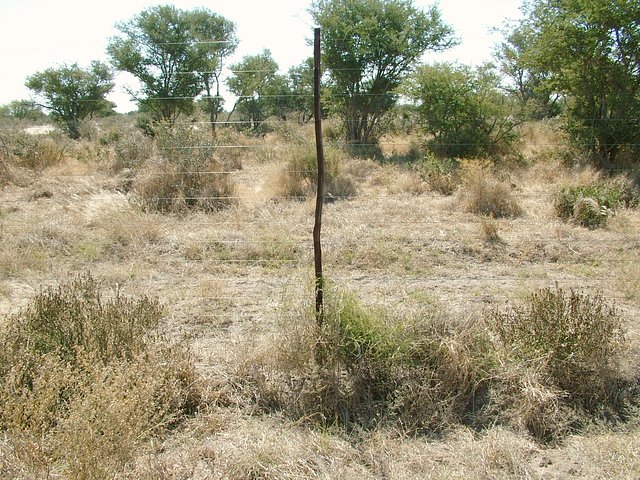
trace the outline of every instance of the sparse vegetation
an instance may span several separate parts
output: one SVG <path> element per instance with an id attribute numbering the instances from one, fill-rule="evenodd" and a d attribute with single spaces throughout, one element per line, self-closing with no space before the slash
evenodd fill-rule
<path id="1" fill-rule="evenodd" d="M 151 211 L 168 212 L 177 212 L 190 210 L 214 211 L 236 203 L 235 189 L 227 166 L 214 157 L 216 146 L 211 139 L 188 126 L 180 128 L 172 128 L 168 125 L 159 125 L 156 129 L 158 156 L 148 160 L 138 173 L 134 181 L 133 188 L 143 208 Z"/>
<path id="2" fill-rule="evenodd" d="M 287 197 L 305 197 L 315 194 L 318 175 L 316 161 L 316 154 L 315 145 L 306 142 L 292 144 L 287 150 L 286 155 L 287 159 L 276 181 L 277 195 Z M 325 172 L 324 193 L 328 199 L 339 199 L 353 197 L 356 193 L 356 185 L 349 175 L 344 175 L 346 154 L 335 146 L 327 145 L 324 150 Z"/>
<path id="3" fill-rule="evenodd" d="M 157 301 L 144 297 L 136 301 L 117 292 L 112 298 L 105 297 L 102 286 L 87 273 L 57 288 L 48 288 L 38 293 L 30 304 L 8 319 L 0 330 L 0 428 L 17 441 L 14 447 L 16 453 L 38 467 L 34 474 L 58 471 L 71 478 L 102 478 L 119 470 L 134 457 L 136 448 L 180 422 L 186 414 L 194 412 L 200 401 L 196 374 L 185 350 L 171 345 L 159 335 L 158 328 L 163 309 Z"/>
<path id="4" fill-rule="evenodd" d="M 218 129 L 216 139 L 196 121 L 165 128 L 153 125 L 155 137 L 143 137 L 135 131 L 135 117 L 102 119 L 91 126 L 93 135 L 75 143 L 49 134 L 65 151 L 59 162 L 39 170 L 27 169 L 14 154 L 4 157 L 10 174 L 2 190 L 0 280 L 1 380 L 0 475 L 10 479 L 33 477 L 144 479 L 196 475 L 213 478 L 264 475 L 285 479 L 341 475 L 345 478 L 483 476 L 512 478 L 514 470 L 534 476 L 562 466 L 572 448 L 597 448 L 592 432 L 604 432 L 599 449 L 611 449 L 632 472 L 639 471 L 631 451 L 619 446 L 637 436 L 637 332 L 633 320 L 638 313 L 636 271 L 638 209 L 619 206 L 607 229 L 586 230 L 548 221 L 556 192 L 564 186 L 606 185 L 625 206 L 634 206 L 634 184 L 564 163 L 560 147 L 541 153 L 523 145 L 524 162 L 515 171 L 499 161 L 437 159 L 429 154 L 419 163 L 353 158 L 349 151 L 327 143 L 329 194 L 351 200 L 327 204 L 323 232 L 327 271 L 338 281 L 327 293 L 325 323 L 318 329 L 304 279 L 308 276 L 311 203 L 290 197 L 312 197 L 316 169 L 311 127 L 279 125 L 263 139 L 232 129 Z M 234 185 L 232 205 L 187 204 L 184 193 L 218 180 L 212 168 L 223 168 Z M 162 209 L 143 202 L 139 189 L 145 178 L 163 178 L 170 201 Z M 580 468 L 604 477 L 607 461 L 586 459 Z M 90 268 L 96 277 L 81 276 L 52 289 L 67 273 Z M 280 190 L 277 183 L 293 172 L 309 175 L 287 178 L 296 189 Z M 448 183 L 455 197 L 434 194 L 438 182 Z M 199 173 L 187 187 L 178 172 Z M 348 190 L 335 187 L 335 177 L 345 180 Z M 164 307 L 140 293 L 158 295 Z M 445 459 L 434 471 L 433 454 Z M 140 142 L 140 155 L 127 148 Z M 539 467 L 548 456 L 554 465 Z M 532 125 L 538 137 L 548 134 Z"/>
<path id="5" fill-rule="evenodd" d="M 461 204 L 469 212 L 492 216 L 496 218 L 505 217 L 516 217 L 524 213 L 511 187 L 507 182 L 497 179 L 493 171 L 492 164 L 488 162 L 476 161 L 463 162 L 461 174 L 462 184 L 460 195 Z"/>

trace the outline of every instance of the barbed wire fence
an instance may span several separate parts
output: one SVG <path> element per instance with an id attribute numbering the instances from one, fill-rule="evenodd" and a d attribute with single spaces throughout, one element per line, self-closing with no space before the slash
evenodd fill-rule
<path id="1" fill-rule="evenodd" d="M 219 231 L 219 237 L 208 238 L 207 242 L 232 250 L 234 246 L 249 249 L 256 247 L 282 250 L 271 258 L 250 257 L 234 258 L 232 253 L 206 258 L 206 251 L 202 256 L 196 255 L 186 261 L 213 267 L 268 268 L 275 265 L 279 268 L 311 266 L 312 224 L 301 230 L 299 224 L 292 225 L 293 229 L 277 232 L 276 238 L 269 238 L 264 232 L 260 232 L 262 237 L 250 237 L 252 219 L 235 217 L 231 214 L 218 215 L 212 214 L 202 220 L 201 226 Z M 356 229 L 354 237 L 372 250 L 381 248 L 392 254 L 396 252 L 400 255 L 405 251 L 418 251 L 425 246 L 425 239 L 417 235 L 399 239 L 389 235 L 395 228 L 410 227 L 413 233 L 417 231 L 427 232 L 440 224 L 440 220 L 431 218 L 424 210 L 417 206 L 413 213 L 407 211 L 406 194 L 388 194 L 377 198 L 369 197 L 368 201 L 377 203 L 372 214 L 357 225 L 331 225 L 328 236 L 321 243 L 327 246 L 330 256 L 344 251 L 344 240 L 340 239 L 340 231 L 349 228 Z M 247 153 L 264 152 L 268 149 L 284 149 L 290 146 L 287 142 L 270 144 L 258 141 L 254 144 L 212 142 L 191 146 L 157 146 L 161 150 L 179 149 L 187 151 L 198 149 L 225 150 Z M 231 301 L 250 303 L 257 302 L 254 294 L 240 295 L 238 285 L 243 275 L 230 275 L 227 271 L 225 275 L 218 276 L 218 281 L 228 284 L 230 293 L 218 295 L 200 295 L 199 299 L 219 302 Z M 30 231 L 37 231 L 42 225 L 36 223 L 31 225 L 1 219 L 3 235 L 19 234 Z M 181 175 L 224 176 L 247 177 L 247 171 L 222 168 L 217 170 L 186 170 Z M 250 203 L 254 198 L 250 192 L 242 192 L 234 195 L 222 196 L 194 196 L 185 198 L 186 201 L 208 200 L 219 201 L 233 200 L 237 202 Z M 256 280 L 268 288 L 275 289 L 282 287 L 282 281 L 275 277 L 271 280 L 266 275 L 258 275 Z M 231 128 L 252 125 L 252 121 L 238 120 L 222 120 L 214 122 L 217 126 Z M 410 147 L 412 142 L 395 139 L 381 142 L 386 149 L 400 149 Z M 257 93 L 245 99 L 290 97 L 311 98 L 306 94 L 268 95 Z M 299 125 L 296 120 L 281 120 L 267 119 L 262 122 L 266 125 Z M 213 122 L 201 121 L 179 121 L 179 125 L 186 127 L 211 126 Z M 57 179 L 85 177 L 84 173 L 54 173 L 53 177 Z M 527 147 L 549 148 L 558 147 L 562 143 L 530 143 Z M 279 201 L 306 201 L 308 196 L 284 196 Z M 242 318 L 253 318 L 256 306 L 252 305 L 244 312 L 240 312 Z M 317 298 L 322 289 L 316 288 L 316 312 L 323 312 Z M 9 204 L 13 203 L 17 207 L 24 199 L 16 198 L 4 200 Z M 323 282 L 318 283 L 318 278 L 323 278 L 322 268 L 318 269 L 316 264 L 316 287 Z M 288 169 L 290 173 L 312 174 L 311 170 L 298 170 Z M 380 236 L 367 236 L 374 230 L 382 231 L 384 226 L 384 233 Z M 376 217 L 376 211 L 386 210 L 389 214 L 384 217 Z M 266 73 L 266 71 L 232 71 L 228 73 Z M 238 317 L 238 311 L 227 314 L 218 314 Z M 407 284 L 415 283 L 415 279 L 407 278 Z M 155 171 L 154 175 L 162 176 L 167 174 Z M 384 271 L 384 265 L 380 265 L 379 273 Z M 377 143 L 363 146 L 381 146 Z M 156 200 L 169 200 L 158 196 Z M 342 272 L 342 278 L 349 277 Z M 309 252 L 302 255 L 296 252 Z M 167 101 L 176 99 L 166 97 Z M 234 236 L 234 231 L 241 233 Z"/>

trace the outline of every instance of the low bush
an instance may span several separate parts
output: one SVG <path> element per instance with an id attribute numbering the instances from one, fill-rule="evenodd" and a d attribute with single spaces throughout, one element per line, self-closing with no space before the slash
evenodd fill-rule
<path id="1" fill-rule="evenodd" d="M 162 433 L 196 410 L 200 402 L 200 392 L 194 368 L 186 351 L 171 345 L 160 336 L 157 329 L 163 310 L 158 302 L 145 297 L 135 300 L 118 294 L 108 299 L 100 293 L 100 285 L 89 275 L 81 275 L 67 284 L 40 291 L 29 305 L 3 323 L 0 335 L 0 427 L 11 440 L 15 440 L 19 456 L 32 457 L 32 463 L 49 472 L 61 471 L 69 478 L 106 478 L 125 465 L 134 455 L 134 448 Z M 44 472 L 30 472 L 37 477 Z"/>
<path id="2" fill-rule="evenodd" d="M 133 188 L 144 210 L 164 212 L 179 212 L 193 209 L 207 211 L 214 211 L 236 203 L 235 187 L 227 166 L 215 157 L 217 147 L 209 133 L 195 130 L 189 126 L 177 126 L 173 127 L 160 125 L 155 131 L 159 156 L 148 161 L 141 169 L 134 180 Z"/>
<path id="3" fill-rule="evenodd" d="M 262 408 L 280 410 L 297 419 L 304 419 L 324 426 L 339 425 L 349 429 L 356 427 L 375 428 L 382 425 L 391 426 L 408 433 L 428 433 L 440 432 L 454 424 L 461 422 L 479 406 L 473 402 L 486 386 L 486 353 L 487 339 L 475 325 L 454 323 L 433 315 L 408 319 L 395 317 L 384 310 L 364 307 L 352 294 L 327 291 L 324 323 L 319 327 L 312 311 L 299 312 L 299 318 L 287 318 L 285 327 L 263 359 L 246 367 L 245 378 L 252 386 L 252 397 Z"/>
<path id="4" fill-rule="evenodd" d="M 15 158 L 14 163 L 18 166 L 38 171 L 57 165 L 62 162 L 65 156 L 65 142 L 47 135 L 34 135 L 26 133 L 17 133 L 7 139 L 7 147 L 10 154 Z"/>
<path id="5" fill-rule="evenodd" d="M 118 171 L 122 169 L 129 169 L 136 170 L 148 159 L 153 155 L 153 147 L 151 139 L 143 134 L 140 130 L 131 128 L 125 128 L 117 126 L 110 129 L 99 138 L 99 142 L 105 146 L 109 145 L 113 148 L 114 160 L 112 167 L 114 171 Z"/>
<path id="6" fill-rule="evenodd" d="M 579 225 L 589 228 L 597 228 L 605 225 L 609 216 L 614 214 L 617 209 L 637 206 L 640 199 L 640 193 L 631 180 L 622 175 L 613 179 L 584 185 L 563 186 L 556 196 L 554 205 L 557 215 L 564 220 L 570 220 Z"/>
<path id="7" fill-rule="evenodd" d="M 543 289 L 529 296 L 524 306 L 511 308 L 505 311 L 494 310 L 488 317 L 489 328 L 495 336 L 506 373 L 500 376 L 504 382 L 518 385 L 506 398 L 521 410 L 524 401 L 529 406 L 525 422 L 537 437 L 550 437 L 559 426 L 563 428 L 562 422 L 550 421 L 546 414 L 567 418 L 567 408 L 590 411 L 613 405 L 616 400 L 615 387 L 621 376 L 618 362 L 624 346 L 624 332 L 621 318 L 615 308 L 608 305 L 600 295 L 590 296 L 571 290 L 567 292 L 557 287 Z"/>
<path id="8" fill-rule="evenodd" d="M 286 158 L 284 168 L 277 180 L 277 195 L 283 197 L 307 197 L 315 194 L 318 176 L 317 169 L 317 157 L 315 144 L 302 142 L 293 144 L 288 148 L 285 154 Z M 342 166 L 345 156 L 341 150 L 331 145 L 326 145 L 324 149 L 324 164 L 325 168 L 324 175 L 324 194 L 329 199 L 337 199 L 353 197 L 356 193 L 356 186 L 353 180 L 342 172 Z"/>
<path id="9" fill-rule="evenodd" d="M 241 394 L 252 407 L 268 412 L 278 411 L 295 419 L 323 426 L 371 429 L 387 427 L 411 434 L 435 434 L 460 424 L 478 428 L 499 423 L 526 430 L 541 442 L 560 438 L 583 422 L 607 412 L 614 414 L 624 407 L 620 393 L 622 375 L 618 362 L 624 343 L 621 317 L 600 298 L 557 289 L 543 289 L 530 296 L 524 306 L 488 312 L 485 321 L 454 321 L 432 309 L 417 315 L 400 317 L 382 309 L 364 307 L 352 294 L 337 292 L 330 288 L 325 291 L 324 322 L 319 326 L 312 308 L 292 309 L 295 314 L 284 316 L 282 327 L 258 354 L 247 358 L 238 372 Z"/>
<path id="10" fill-rule="evenodd" d="M 441 159 L 429 152 L 424 157 L 421 161 L 414 164 L 414 168 L 425 182 L 426 181 L 430 189 L 444 195 L 452 195 L 460 185 L 462 180 L 458 172 L 459 163 L 457 160 L 445 158 Z"/>

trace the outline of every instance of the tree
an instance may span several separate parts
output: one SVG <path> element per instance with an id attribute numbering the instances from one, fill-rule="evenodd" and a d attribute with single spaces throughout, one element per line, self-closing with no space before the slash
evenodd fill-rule
<path id="1" fill-rule="evenodd" d="M 516 123 L 513 119 L 510 104 L 500 90 L 500 79 L 491 65 L 486 65 L 475 69 L 465 66 L 457 66 L 448 64 L 421 66 L 404 84 L 403 92 L 414 102 L 420 126 L 431 138 L 428 145 L 437 154 L 451 158 L 493 155 L 500 153 L 516 138 L 514 130 Z"/>
<path id="2" fill-rule="evenodd" d="M 8 104 L 0 106 L 0 117 L 33 120 L 40 120 L 46 117 L 40 106 L 36 105 L 32 100 L 14 100 Z"/>
<path id="3" fill-rule="evenodd" d="M 165 120 L 173 123 L 181 113 L 190 114 L 194 108 L 194 98 L 204 90 L 211 99 L 212 85 L 218 81 L 217 73 L 223 58 L 233 52 L 236 42 L 233 23 L 206 9 L 198 9 L 191 12 L 178 9 L 173 6 L 155 6 L 143 11 L 128 22 L 118 24 L 117 28 L 123 36 L 110 38 L 108 52 L 116 69 L 132 73 L 142 84 L 141 92 L 130 92 L 142 109 L 151 112 L 155 120 Z M 213 115 L 217 115 L 218 109 L 214 104 Z"/>
<path id="4" fill-rule="evenodd" d="M 256 130 L 262 122 L 272 114 L 277 100 L 287 93 L 286 80 L 283 76 L 278 74 L 278 67 L 269 50 L 265 49 L 261 54 L 245 56 L 240 62 L 230 66 L 233 73 L 227 80 L 229 91 L 237 97 L 235 104 L 228 117 L 229 119 L 236 110 L 242 121 L 246 121 L 252 129 Z"/>
<path id="5" fill-rule="evenodd" d="M 375 141 L 382 117 L 396 104 L 397 96 L 395 90 L 426 50 L 440 50 L 453 46 L 452 29 L 443 23 L 438 9 L 434 6 L 425 12 L 414 7 L 410 0 L 317 0 L 312 3 L 310 13 L 322 29 L 323 60 L 330 74 L 331 100 L 333 109 L 342 117 L 348 141 L 357 144 L 366 144 Z"/>
<path id="6" fill-rule="evenodd" d="M 288 82 L 290 95 L 288 105 L 288 111 L 295 114 L 299 123 L 305 123 L 312 119 L 314 114 L 314 61 L 313 57 L 309 57 L 305 61 L 298 65 L 290 68 L 288 74 Z"/>
<path id="7" fill-rule="evenodd" d="M 220 93 L 220 76 L 224 59 L 233 53 L 237 47 L 238 41 L 235 32 L 235 24 L 221 16 L 216 15 L 205 9 L 200 8 L 190 12 L 188 16 L 193 36 L 196 42 L 194 45 L 195 51 L 197 73 L 204 92 L 204 97 L 207 103 L 206 111 L 209 112 L 212 135 L 215 136 L 218 116 L 222 111 L 223 99 Z"/>
<path id="8" fill-rule="evenodd" d="M 516 100 L 521 106 L 519 116 L 524 119 L 540 120 L 546 118 L 551 118 L 560 114 L 560 95 L 551 88 L 548 81 L 549 73 L 526 64 L 526 51 L 532 40 L 533 33 L 524 25 L 520 25 L 505 33 L 506 39 L 498 45 L 495 55 L 500 64 L 501 71 L 512 83 L 505 88 Z"/>
<path id="9" fill-rule="evenodd" d="M 41 99 L 42 103 L 36 102 L 37 105 L 50 111 L 54 121 L 63 124 L 71 138 L 76 139 L 80 137 L 80 125 L 85 118 L 112 110 L 114 104 L 105 98 L 114 86 L 112 73 L 108 66 L 98 61 L 93 61 L 89 69 L 81 69 L 77 64 L 65 65 L 55 69 L 51 68 L 34 74 L 27 78 L 25 85 Z"/>
<path id="10" fill-rule="evenodd" d="M 526 16 L 522 23 L 532 34 L 524 56 L 528 68 L 548 72 L 547 87 L 567 97 L 567 128 L 578 144 L 586 146 L 601 166 L 616 165 L 619 153 L 624 150 L 639 152 L 640 138 L 640 3 L 635 0 L 535 0 L 525 9 Z"/>

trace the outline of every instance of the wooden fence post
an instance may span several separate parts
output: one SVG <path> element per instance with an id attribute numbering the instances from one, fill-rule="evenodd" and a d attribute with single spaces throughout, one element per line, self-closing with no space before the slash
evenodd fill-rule
<path id="1" fill-rule="evenodd" d="M 321 66 L 320 57 L 320 28 L 314 28 L 314 108 L 315 130 L 317 161 L 317 193 L 315 213 L 315 223 L 313 232 L 315 275 L 315 309 L 316 319 L 318 326 L 322 326 L 324 321 L 324 301 L 323 297 L 324 289 L 324 283 L 322 263 L 321 236 L 322 211 L 324 200 L 324 159 L 322 133 L 320 95 Z"/>

